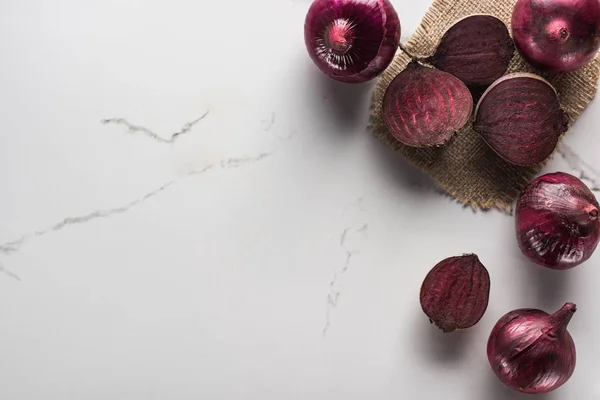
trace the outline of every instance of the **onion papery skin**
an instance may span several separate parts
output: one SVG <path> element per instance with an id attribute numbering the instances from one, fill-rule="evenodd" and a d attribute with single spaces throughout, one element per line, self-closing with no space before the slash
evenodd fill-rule
<path id="1" fill-rule="evenodd" d="M 488 306 L 490 287 L 490 275 L 475 253 L 461 256 L 447 258 L 436 265 L 427 275 L 421 287 L 420 296 L 421 307 L 430 320 L 434 324 L 445 332 L 450 332 L 471 327 L 477 323 L 483 316 Z"/>
<path id="2" fill-rule="evenodd" d="M 599 204 L 594 195 L 580 179 L 567 173 L 558 172 L 541 176 L 530 183 L 523 189 L 517 202 L 515 217 L 516 234 L 520 249 L 527 258 L 540 265 L 553 269 L 563 270 L 573 268 L 589 259 L 598 245 L 600 238 Z"/>
<path id="3" fill-rule="evenodd" d="M 585 65 L 594 58 L 600 47 L 600 0 L 519 0 L 515 5 L 512 16 L 512 32 L 517 49 L 523 58 L 532 65 L 544 71 L 557 73 L 573 71 Z"/>
<path id="4" fill-rule="evenodd" d="M 502 76 L 507 70 L 514 53 L 515 46 L 506 26 L 502 21 L 492 15 L 473 15 L 461 19 L 446 31 L 437 47 L 435 54 L 425 61 L 437 68 L 453 75 L 461 80 L 468 86 L 485 86 L 489 85 Z"/>
<path id="5" fill-rule="evenodd" d="M 520 309 L 512 311 L 501 317 L 494 327 L 490 335 L 487 346 L 487 353 L 489 362 L 496 376 L 506 385 L 514 389 L 525 393 L 538 394 L 552 391 L 564 384 L 573 374 L 576 363 L 576 351 L 574 342 L 566 327 L 576 310 L 575 304 L 567 303 L 552 316 L 541 310 L 533 309 Z"/>
<path id="6" fill-rule="evenodd" d="M 544 79 L 534 74 L 517 73 L 504 76 L 492 84 L 484 93 L 480 99 L 476 108 L 473 128 L 498 155 L 513 164 L 524 166 L 534 166 L 545 160 L 555 149 L 561 136 L 568 129 L 569 117 L 561 108 L 557 94 L 553 87 Z"/>
<path id="7" fill-rule="evenodd" d="M 409 146 L 420 147 L 440 146 L 449 141 L 452 136 L 468 122 L 472 113 L 473 103 L 471 94 L 465 84 L 451 74 L 435 69 L 426 67 L 414 61 L 407 65 L 406 69 L 396 76 L 387 88 L 383 101 L 383 115 L 385 123 L 393 136 L 399 141 Z"/>
<path id="8" fill-rule="evenodd" d="M 397 13 L 389 0 L 314 0 L 306 16 L 304 28 L 305 43 L 310 57 L 320 70 L 333 79 L 348 83 L 361 83 L 373 79 L 386 69 L 393 59 L 399 44 L 401 28 Z"/>

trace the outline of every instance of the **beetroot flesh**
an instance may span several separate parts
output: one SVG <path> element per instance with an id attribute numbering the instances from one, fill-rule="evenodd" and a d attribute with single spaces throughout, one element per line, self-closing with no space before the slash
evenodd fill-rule
<path id="1" fill-rule="evenodd" d="M 471 94 L 465 84 L 455 77 L 445 72 L 423 66 L 413 60 L 390 84 L 383 98 L 383 116 L 387 127 L 395 138 L 406 145 L 417 147 L 439 146 L 444 144 L 460 129 L 467 123 L 471 115 L 473 107 L 473 102 Z"/>
<path id="2" fill-rule="evenodd" d="M 445 32 L 434 55 L 425 60 L 437 68 L 453 75 L 463 81 L 467 86 L 485 86 L 492 83 L 506 72 L 513 56 L 515 47 L 505 24 L 496 17 L 489 15 L 472 15 L 457 22 Z"/>
<path id="3" fill-rule="evenodd" d="M 490 287 L 490 280 L 489 273 L 475 254 L 447 258 L 436 265 L 427 275 L 422 285 L 420 293 L 420 302 L 423 310 L 433 323 L 445 332 L 449 332 L 459 329 L 466 329 L 476 324 L 483 316 L 488 306 Z"/>
<path id="4" fill-rule="evenodd" d="M 531 74 L 520 73 L 508 75 L 499 79 L 487 89 L 481 98 L 476 108 L 473 128 L 498 155 L 511 163 L 522 166 L 532 166 L 541 163 L 554 151 L 561 135 L 567 130 L 569 119 L 567 114 L 561 109 L 557 95 L 553 87 L 541 77 Z"/>

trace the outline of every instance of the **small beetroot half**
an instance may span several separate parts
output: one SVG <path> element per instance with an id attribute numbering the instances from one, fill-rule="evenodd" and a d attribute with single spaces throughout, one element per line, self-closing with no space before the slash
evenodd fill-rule
<path id="1" fill-rule="evenodd" d="M 409 146 L 420 147 L 439 146 L 444 144 L 460 129 L 467 123 L 471 115 L 473 107 L 473 102 L 471 94 L 465 84 L 455 77 L 448 73 L 421 65 L 413 60 L 401 73 L 397 75 L 387 88 L 383 101 L 383 115 L 386 126 L 397 140 Z"/>
<path id="2" fill-rule="evenodd" d="M 420 293 L 420 301 L 422 309 L 432 322 L 445 332 L 468 328 L 476 324 L 483 316 L 488 306 L 490 287 L 490 277 L 488 272 L 475 254 L 469 254 L 461 256 L 453 257 L 442 260 L 428 273 L 422 285 Z"/>
<path id="3" fill-rule="evenodd" d="M 505 24 L 499 19 L 490 15 L 471 15 L 458 21 L 445 32 L 433 56 L 424 60 L 439 69 L 455 76 L 470 86 L 485 86 L 489 85 L 502 76 L 507 70 L 514 53 L 515 47 L 514 43 Z"/>
<path id="4" fill-rule="evenodd" d="M 473 128 L 498 155 L 511 163 L 522 166 L 531 166 L 536 165 L 543 161 L 554 151 L 560 137 L 568 128 L 569 118 L 566 112 L 562 110 L 556 91 L 549 82 L 534 74 L 518 73 L 504 76 L 492 84 L 481 97 L 476 107 Z"/>

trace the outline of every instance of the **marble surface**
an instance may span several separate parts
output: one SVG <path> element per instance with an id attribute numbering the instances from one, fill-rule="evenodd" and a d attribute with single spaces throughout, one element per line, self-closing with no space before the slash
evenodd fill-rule
<path id="1" fill-rule="evenodd" d="M 571 300 L 580 306 L 570 329 L 579 350 L 577 370 L 570 382 L 546 399 L 600 399 L 598 358 L 600 254 L 576 270 L 558 273 L 534 267 L 522 258 L 515 243 L 512 218 L 497 212 L 477 213 L 464 209 L 434 189 L 428 179 L 371 137 L 366 128 L 372 84 L 349 86 L 329 81 L 314 68 L 304 49 L 302 28 L 309 0 L 207 1 L 110 0 L 99 2 L 74 0 L 10 0 L 0 3 L 0 224 L 0 398 L 10 400 L 62 399 L 287 399 L 400 399 L 495 400 L 528 398 L 504 388 L 491 373 L 485 354 L 486 338 L 498 317 L 517 307 L 536 307 L 551 311 Z M 442 258 L 467 252 L 476 252 L 492 274 L 491 304 L 479 325 L 467 331 L 446 336 L 429 324 L 419 307 L 418 292 L 426 272 Z M 592 180 L 600 166 L 596 127 L 600 120 L 600 103 L 595 100 L 569 133 L 566 143 L 579 157 L 555 157 L 547 171 L 585 169 Z M 416 28 L 429 3 L 393 0 L 402 20 L 405 39 Z"/>

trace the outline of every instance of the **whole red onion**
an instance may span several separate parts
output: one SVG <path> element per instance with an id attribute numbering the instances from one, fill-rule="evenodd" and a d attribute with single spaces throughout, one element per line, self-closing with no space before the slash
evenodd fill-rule
<path id="1" fill-rule="evenodd" d="M 597 246 L 600 239 L 599 205 L 594 195 L 581 180 L 567 173 L 559 172 L 541 176 L 530 183 L 524 188 L 519 197 L 516 209 L 516 229 L 518 242 L 523 254 L 536 263 L 554 269 L 564 270 L 577 266 L 590 258 Z"/>
<path id="2" fill-rule="evenodd" d="M 495 325 L 490 335 L 487 346 L 488 359 L 493 370 L 499 379 L 509 387 L 522 392 L 535 394 L 549 392 L 564 384 L 573 374 L 576 362 L 576 352 L 574 343 L 570 334 L 567 330 L 567 326 L 576 309 L 575 303 L 566 303 L 562 308 L 552 315 L 538 309 L 520 309 L 512 311 L 503 316 Z"/>
<path id="3" fill-rule="evenodd" d="M 398 47 L 400 38 L 400 22 L 396 12 L 389 0 L 315 0 L 312 4 L 306 17 L 304 31 L 305 43 L 310 56 L 319 69 L 332 78 L 342 82 L 359 83 L 367 81 L 376 77 L 390 64 Z"/>
<path id="4" fill-rule="evenodd" d="M 586 64 L 594 58 L 600 47 L 600 0 L 518 0 L 514 8 L 512 16 L 512 30 L 515 43 L 518 50 L 525 60 L 536 67 L 549 72 L 567 72 L 575 70 Z"/>

